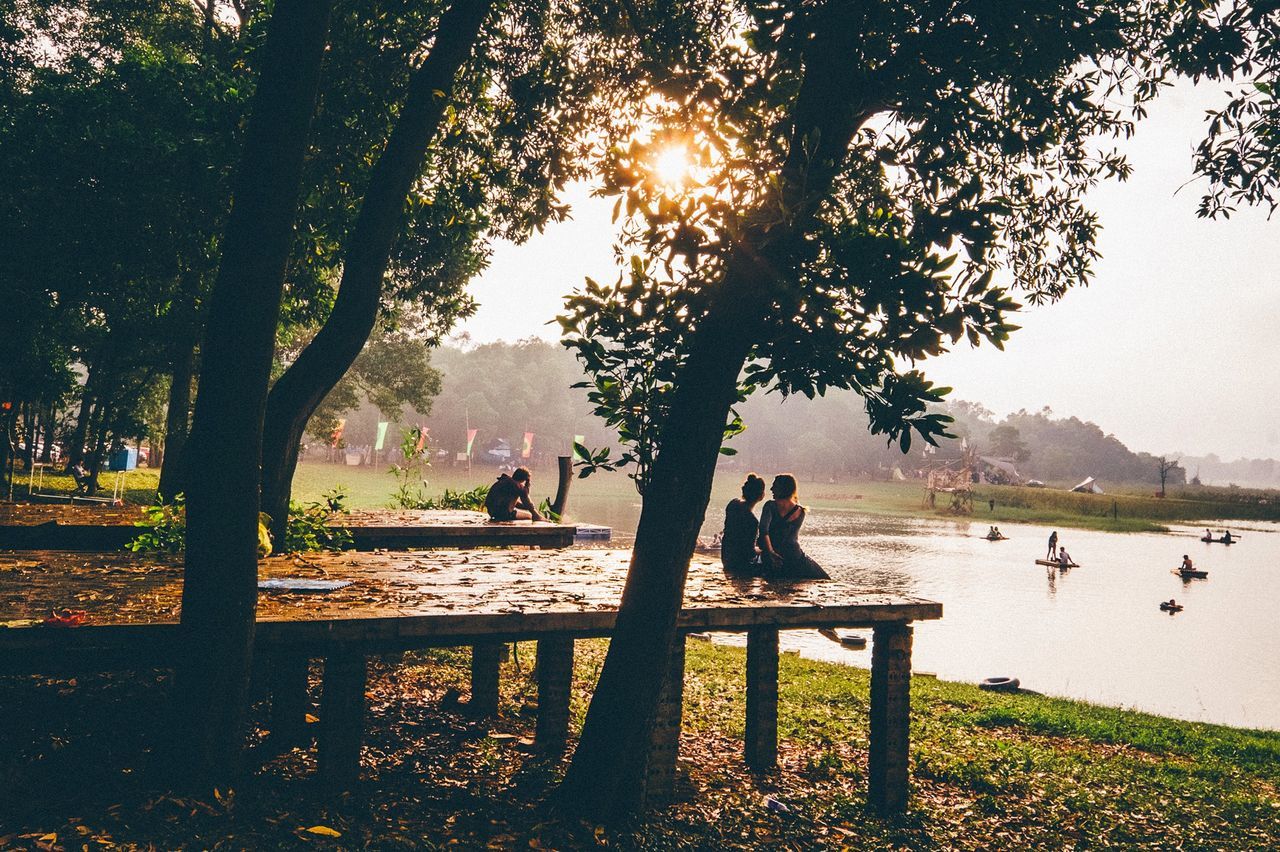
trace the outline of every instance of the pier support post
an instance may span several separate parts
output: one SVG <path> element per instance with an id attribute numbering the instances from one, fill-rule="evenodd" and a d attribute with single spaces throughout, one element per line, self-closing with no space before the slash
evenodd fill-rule
<path id="1" fill-rule="evenodd" d="M 678 633 L 673 644 L 672 652 L 654 723 L 652 745 L 646 773 L 643 800 L 644 806 L 649 808 L 662 806 L 674 798 L 677 763 L 682 715 L 686 635 Z"/>
<path id="2" fill-rule="evenodd" d="M 470 714 L 477 717 L 493 716 L 497 713 L 499 701 L 499 688 L 500 666 L 504 643 L 496 642 L 485 642 L 472 645 L 471 680 L 471 696 L 467 709 Z"/>
<path id="3" fill-rule="evenodd" d="M 309 659 L 303 655 L 287 653 L 276 653 L 267 659 L 270 700 L 269 728 L 272 745 L 284 749 L 304 744 L 309 738 L 307 734 L 306 715 L 310 705 L 308 685 Z"/>
<path id="4" fill-rule="evenodd" d="M 779 632 L 777 626 L 760 626 L 749 629 L 747 634 L 746 687 L 746 712 L 744 746 L 745 761 L 752 769 L 765 770 L 776 767 L 778 746 L 777 726 L 778 716 L 778 666 Z"/>
<path id="5" fill-rule="evenodd" d="M 574 641 L 571 636 L 545 638 L 538 641 L 536 670 L 538 705 L 535 738 L 537 746 L 546 753 L 558 754 L 564 751 L 568 736 L 574 653 Z"/>
<path id="6" fill-rule="evenodd" d="M 331 790 L 343 790 L 352 787 L 359 778 L 361 748 L 364 730 L 365 696 L 367 677 L 366 659 L 362 652 L 340 652 L 329 655 L 325 661 L 318 762 L 322 783 Z"/>
<path id="7" fill-rule="evenodd" d="M 911 657 L 913 629 L 905 623 L 888 623 L 874 626 L 871 668 L 870 707 L 869 806 L 880 813 L 897 813 L 906 809 L 909 792 L 909 736 Z"/>

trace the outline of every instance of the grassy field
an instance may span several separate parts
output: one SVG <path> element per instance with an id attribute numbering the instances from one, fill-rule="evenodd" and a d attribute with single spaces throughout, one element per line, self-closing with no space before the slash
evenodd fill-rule
<path id="1" fill-rule="evenodd" d="M 1023 522 L 1121 532 L 1165 530 L 1168 523 L 1198 524 L 1221 520 L 1253 520 L 1280 521 L 1280 492 L 1220 487 L 1172 487 L 1166 499 L 1153 496 L 1149 487 L 1117 487 L 1109 494 L 1075 494 L 1064 489 L 980 485 L 974 491 L 974 519 L 987 523 Z M 811 507 L 846 509 L 905 516 L 949 516 L 944 505 L 946 495 L 940 495 L 937 510 L 925 506 L 923 483 L 916 481 L 811 482 L 800 479 L 800 500 Z M 348 493 L 347 505 L 352 508 L 388 507 L 398 483 L 385 466 L 359 467 L 312 463 L 300 465 L 294 480 L 294 498 L 301 501 L 319 500 L 325 491 L 340 486 Z M 625 526 L 634 522 L 640 500 L 631 481 L 619 472 L 575 480 L 571 488 L 570 515 L 575 507 L 591 506 L 591 520 Z M 497 471 L 476 466 L 470 474 L 463 468 L 433 468 L 428 471 L 426 493 L 436 496 L 445 489 L 469 489 L 492 481 Z M 142 469 L 125 474 L 125 495 L 128 502 L 147 503 L 153 498 L 159 471 Z M 742 473 L 723 470 L 716 478 L 711 504 L 715 508 L 736 496 Z M 534 494 L 538 499 L 555 495 L 556 470 L 534 470 Z M 46 475 L 44 488 L 68 494 L 75 485 L 69 476 Z M 16 493 L 20 500 L 25 491 L 26 479 L 19 477 Z M 103 474 L 103 485 L 110 486 L 109 475 Z"/>
<path id="2" fill-rule="evenodd" d="M 312 784 L 314 751 L 307 749 L 250 758 L 257 770 L 215 798 L 167 792 L 145 768 L 165 722 L 167 680 L 162 676 L 84 676 L 75 681 L 0 677 L 0 848 L 525 849 L 619 848 L 624 849 L 1280 849 L 1280 734 L 1188 723 L 1032 695 L 996 695 L 918 675 L 912 682 L 912 796 L 907 814 L 884 820 L 866 813 L 869 672 L 785 655 L 780 662 L 780 766 L 766 773 L 749 773 L 742 764 L 744 650 L 691 641 L 687 657 L 679 800 L 639 825 L 611 829 L 565 818 L 548 805 L 548 796 L 567 764 L 528 751 L 535 719 L 534 643 L 523 643 L 503 668 L 500 716 L 477 721 L 460 714 L 448 696 L 468 689 L 469 654 L 464 649 L 408 654 L 398 667 L 375 662 L 368 689 L 368 729 L 360 788 L 342 797 L 326 796 Z M 604 658 L 604 640 L 577 642 L 573 703 L 577 731 Z M 264 737 L 264 707 L 252 719 L 255 742 Z"/>

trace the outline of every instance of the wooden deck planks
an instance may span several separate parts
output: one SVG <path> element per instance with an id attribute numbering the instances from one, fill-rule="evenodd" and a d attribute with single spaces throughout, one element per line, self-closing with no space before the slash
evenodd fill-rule
<path id="1" fill-rule="evenodd" d="M 316 554 L 270 558 L 260 562 L 260 578 L 302 578 L 350 580 L 348 587 L 324 594 L 260 592 L 258 603 L 259 636 L 284 645 L 362 644 L 395 650 L 396 642 L 408 647 L 436 638 L 443 644 L 462 644 L 468 638 L 501 640 L 564 633 L 599 635 L 612 629 L 630 552 L 565 549 L 556 551 L 453 551 Z M 129 627 L 144 633 L 147 627 L 178 622 L 182 581 L 180 559 L 118 554 L 36 551 L 0 553 L 0 624 L 43 619 L 53 608 L 85 609 L 88 619 L 85 628 L 0 629 L 0 649 L 45 644 L 88 644 L 101 627 Z M 868 626 L 941 617 L 940 604 L 899 595 L 866 595 L 837 582 L 791 584 L 726 578 L 718 565 L 696 558 L 691 566 L 679 626 L 687 630 L 741 630 L 764 623 L 781 627 L 828 626 Z"/>

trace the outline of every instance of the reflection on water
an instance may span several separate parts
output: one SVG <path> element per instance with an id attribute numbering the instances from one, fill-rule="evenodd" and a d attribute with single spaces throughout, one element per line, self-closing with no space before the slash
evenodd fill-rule
<path id="1" fill-rule="evenodd" d="M 1280 525 L 1252 522 L 1231 529 L 1244 537 L 1231 547 L 1198 541 L 1205 528 L 1178 528 L 1167 534 L 1122 534 L 1059 529 L 1060 541 L 1081 566 L 1064 572 L 1034 564 L 1045 554 L 1049 527 L 1001 524 L 1010 541 L 985 541 L 986 523 L 877 516 L 850 511 L 812 509 L 802 536 L 803 547 L 834 576 L 870 591 L 918 595 L 944 603 L 944 619 L 916 624 L 914 667 L 949 680 L 975 682 L 989 676 L 1018 676 L 1026 689 L 1186 719 L 1257 728 L 1280 729 L 1280 540 Z M 867 666 L 871 651 L 846 649 L 809 631 L 784 634 L 784 645 L 807 655 Z M 633 531 L 638 508 L 581 506 L 585 519 Z M 1184 582 L 1172 572 L 1187 553 L 1209 578 Z M 716 507 L 709 510 L 704 535 L 718 529 L 723 517 Z M 1159 610 L 1159 603 L 1172 598 L 1186 607 L 1174 616 Z"/>

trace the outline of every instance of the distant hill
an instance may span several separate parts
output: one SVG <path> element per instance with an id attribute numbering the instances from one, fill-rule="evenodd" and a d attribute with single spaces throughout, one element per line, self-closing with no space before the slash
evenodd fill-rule
<path id="1" fill-rule="evenodd" d="M 1056 415 L 1047 408 L 1036 412 L 1020 411 L 1000 419 L 979 403 L 956 400 L 947 405 L 957 438 L 934 449 L 917 441 L 906 456 L 880 436 L 871 436 L 861 397 L 845 390 L 812 400 L 800 397 L 785 400 L 776 394 L 756 394 L 738 409 L 748 429 L 729 443 L 738 453 L 724 459 L 724 467 L 765 472 L 791 471 L 807 479 L 866 477 L 888 478 L 896 468 L 908 477 L 945 459 L 958 459 L 969 445 L 983 455 L 1011 459 L 1023 476 L 1063 485 L 1094 476 L 1103 484 L 1131 483 L 1159 484 L 1158 464 L 1152 454 L 1135 451 L 1094 423 Z M 433 446 L 454 452 L 465 448 L 467 428 L 476 428 L 478 451 L 500 440 L 519 448 L 524 432 L 534 433 L 534 462 L 568 451 L 572 434 L 584 435 L 589 446 L 600 447 L 613 440 L 610 431 L 593 415 L 584 390 L 569 387 L 584 377 L 572 354 L 556 344 L 534 339 L 517 342 L 443 347 L 432 354 L 431 365 L 443 374 L 442 388 L 429 413 L 404 412 L 401 423 L 429 425 Z M 1280 462 L 1271 459 L 1225 462 L 1212 455 L 1204 458 L 1185 456 L 1169 478 L 1168 486 L 1180 485 L 1198 474 L 1203 484 L 1280 487 Z M 381 415 L 368 403 L 347 415 L 348 442 L 370 443 Z"/>

